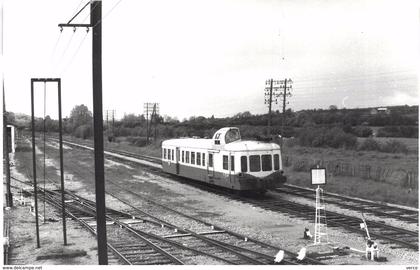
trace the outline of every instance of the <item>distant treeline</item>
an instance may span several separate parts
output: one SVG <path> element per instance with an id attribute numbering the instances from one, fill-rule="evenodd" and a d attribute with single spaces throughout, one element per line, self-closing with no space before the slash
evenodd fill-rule
<path id="1" fill-rule="evenodd" d="M 346 147 L 355 139 L 348 139 L 347 136 L 368 137 L 372 136 L 383 137 L 395 137 L 418 138 L 418 106 L 396 106 L 384 108 L 379 110 L 375 108 L 351 109 L 337 109 L 334 105 L 327 110 L 317 109 L 294 112 L 289 109 L 285 113 L 283 122 L 283 116 L 278 110 L 272 113 L 272 122 L 271 134 L 267 134 L 268 114 L 254 115 L 248 111 L 239 113 L 231 117 L 222 118 L 195 116 L 179 121 L 176 117 L 164 116 L 159 116 L 152 121 L 156 123 L 156 134 L 160 138 L 189 137 L 193 136 L 204 137 L 211 137 L 218 128 L 229 126 L 239 127 L 244 138 L 255 138 L 280 134 L 284 137 L 305 137 L 301 142 L 307 145 L 306 133 L 311 130 L 318 134 L 324 134 L 324 137 L 310 144 L 323 144 L 322 140 L 330 141 L 329 134 L 334 130 L 346 138 Z M 144 115 L 127 114 L 120 120 L 115 120 L 114 125 L 105 122 L 104 127 L 108 135 L 116 137 L 122 136 L 127 137 L 146 137 L 146 119 Z M 63 119 L 63 131 L 68 134 L 83 138 L 93 137 L 92 114 L 85 105 L 78 105 L 73 108 L 69 118 Z M 16 115 L 9 113 L 8 121 L 21 127 L 30 129 L 30 117 L 23 115 Z M 47 116 L 45 120 L 45 131 L 58 132 L 58 121 Z M 35 127 L 37 131 L 44 131 L 44 120 L 37 117 Z M 151 134 L 154 134 L 154 125 L 152 125 Z M 283 123 L 285 127 L 282 132 Z"/>

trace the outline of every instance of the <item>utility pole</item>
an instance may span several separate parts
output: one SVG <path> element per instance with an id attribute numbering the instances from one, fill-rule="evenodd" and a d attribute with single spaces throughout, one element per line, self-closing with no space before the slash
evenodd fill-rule
<path id="1" fill-rule="evenodd" d="M 115 117 L 115 110 L 112 110 L 112 134 L 113 138 L 115 135 L 114 131 Z"/>
<path id="2" fill-rule="evenodd" d="M 292 81 L 289 77 L 289 79 L 279 80 L 274 80 L 272 79 L 266 80 L 265 95 L 265 104 L 268 104 L 269 109 L 268 122 L 268 128 L 267 135 L 271 135 L 271 111 L 273 102 L 278 103 L 278 98 L 282 99 L 283 107 L 282 120 L 281 133 L 282 139 L 284 136 L 284 131 L 285 115 L 287 100 L 286 102 L 287 97 L 291 97 Z M 283 93 L 279 93 L 282 89 Z"/>
<path id="3" fill-rule="evenodd" d="M 9 149 L 9 141 L 7 125 L 7 115 L 5 101 L 5 100 L 4 79 L 3 82 L 3 133 L 4 139 L 3 137 L 4 146 L 3 144 L 4 150 L 3 148 L 5 170 L 6 174 L 6 183 L 7 187 L 6 194 L 6 206 L 8 207 L 12 207 L 13 205 L 13 200 L 11 191 L 10 180 L 10 170 Z"/>
<path id="4" fill-rule="evenodd" d="M 109 137 L 109 127 L 108 114 L 108 110 L 106 110 L 106 126 L 108 135 Z"/>
<path id="5" fill-rule="evenodd" d="M 159 113 L 159 103 L 154 103 L 146 102 L 148 103 L 144 103 L 144 114 L 146 114 L 146 133 L 147 145 L 149 142 L 149 137 L 151 137 L 152 132 L 152 120 L 155 128 L 154 133 L 154 138 L 156 141 L 157 127 L 157 116 Z M 151 111 L 150 122 L 149 119 L 149 112 Z"/>
<path id="6" fill-rule="evenodd" d="M 157 132 L 156 134 L 157 128 L 157 124 L 156 109 L 156 102 L 153 107 L 153 114 L 152 112 L 154 127 L 154 142 L 156 142 L 156 138 Z"/>
<path id="7" fill-rule="evenodd" d="M 149 144 L 149 127 L 148 112 L 148 103 L 146 106 L 146 144 Z"/>
<path id="8" fill-rule="evenodd" d="M 103 124 L 102 85 L 102 0 L 93 0 L 90 5 L 91 11 L 91 23 L 93 36 L 92 39 L 92 66 L 93 88 L 93 107 L 94 129 L 94 144 L 95 166 L 96 207 L 98 251 L 99 265 L 108 265 L 107 242 L 106 222 L 105 189 L 104 160 Z"/>
<path id="9" fill-rule="evenodd" d="M 86 27 L 88 32 L 90 26 L 92 29 L 92 58 L 93 104 L 94 138 L 95 175 L 96 210 L 97 233 L 98 249 L 98 260 L 100 265 L 108 265 L 107 242 L 106 222 L 105 189 L 104 160 L 103 124 L 102 84 L 102 0 L 92 0 L 88 2 L 66 23 L 57 25 L 62 29 L 65 27 L 72 27 L 74 30 L 78 27 Z M 75 24 L 71 22 L 90 4 L 90 24 Z"/>
<path id="10" fill-rule="evenodd" d="M 283 98 L 282 96 L 283 102 L 282 120 L 281 133 L 282 137 L 281 142 L 283 142 L 284 132 L 284 127 L 286 119 L 286 104 L 288 104 L 287 100 L 286 102 L 287 97 L 291 97 L 292 95 L 291 96 L 292 83 L 293 83 L 291 79 L 290 78 L 288 79 L 284 79 Z"/>
<path id="11" fill-rule="evenodd" d="M 113 136 L 114 138 L 114 133 L 115 115 L 115 111 L 114 109 L 112 110 L 105 110 L 106 114 L 106 127 L 107 131 L 106 133 L 109 140 L 112 140 Z M 112 126 L 110 129 L 109 118 L 112 117 Z"/>
<path id="12" fill-rule="evenodd" d="M 267 136 L 270 136 L 271 134 L 271 118 L 272 104 L 274 102 L 272 101 L 275 101 L 277 105 L 277 96 L 275 93 L 274 98 L 275 96 L 274 100 L 273 99 L 273 90 L 274 92 L 278 90 L 278 87 L 273 87 L 274 82 L 273 79 L 268 79 L 270 80 L 266 80 L 265 95 L 265 97 L 264 104 L 268 104 L 269 109 L 268 114 L 267 134 Z"/>
<path id="13" fill-rule="evenodd" d="M 270 136 L 271 134 L 271 116 L 272 100 L 272 95 L 273 83 L 273 79 L 271 79 L 270 82 L 269 99 L 269 109 L 268 122 L 268 126 L 267 135 Z"/>

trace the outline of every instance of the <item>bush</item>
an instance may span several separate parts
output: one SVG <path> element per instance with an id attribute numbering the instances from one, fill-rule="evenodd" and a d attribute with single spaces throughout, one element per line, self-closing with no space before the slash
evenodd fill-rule
<path id="1" fill-rule="evenodd" d="M 388 126 L 378 129 L 378 133 L 377 136 L 380 137 L 399 137 L 414 138 L 418 138 L 418 127 L 416 126 Z"/>
<path id="2" fill-rule="evenodd" d="M 409 150 L 407 146 L 403 143 L 399 141 L 395 140 L 391 140 L 384 143 L 381 143 L 371 138 L 369 138 L 364 141 L 358 146 L 358 150 L 367 151 L 378 151 L 388 153 L 408 153 Z"/>
<path id="3" fill-rule="evenodd" d="M 336 127 L 331 129 L 327 128 L 315 128 L 307 127 L 301 131 L 298 137 L 300 145 L 304 146 L 319 147 L 329 147 L 338 148 L 343 147 L 347 149 L 352 149 L 356 147 L 357 143 L 357 137 L 351 134 L 347 134 L 341 129 Z"/>
<path id="4" fill-rule="evenodd" d="M 358 150 L 365 151 L 380 151 L 382 146 L 379 142 L 371 138 L 369 138 L 365 140 L 358 146 Z"/>
<path id="5" fill-rule="evenodd" d="M 383 152 L 390 153 L 408 153 L 409 150 L 407 146 L 403 143 L 396 140 L 389 140 L 391 141 L 387 141 L 381 148 L 382 153 Z"/>
<path id="6" fill-rule="evenodd" d="M 127 137 L 127 141 L 131 144 L 139 147 L 143 147 L 147 145 L 147 139 L 143 137 Z"/>
<path id="7" fill-rule="evenodd" d="M 352 131 L 352 133 L 358 137 L 368 137 L 372 135 L 373 133 L 372 129 L 368 127 L 358 126 L 360 127 L 355 127 Z"/>
<path id="8" fill-rule="evenodd" d="M 73 131 L 73 135 L 78 138 L 86 139 L 93 136 L 93 131 L 92 126 L 88 125 L 82 125 L 78 127 Z"/>

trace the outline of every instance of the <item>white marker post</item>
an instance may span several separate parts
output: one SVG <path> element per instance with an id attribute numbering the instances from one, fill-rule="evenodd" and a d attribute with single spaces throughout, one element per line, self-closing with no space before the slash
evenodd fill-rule
<path id="1" fill-rule="evenodd" d="M 314 240 L 314 245 L 321 244 L 321 236 L 327 236 L 327 243 L 328 241 L 326 223 L 325 206 L 321 200 L 323 194 L 323 190 L 319 185 L 326 185 L 326 168 L 321 168 L 320 169 L 318 165 L 317 168 L 311 168 L 311 181 L 312 185 L 317 185 L 316 194 L 315 217 Z M 324 210 L 324 216 L 321 215 L 321 210 Z M 324 219 L 324 223 L 322 222 L 322 218 Z"/>

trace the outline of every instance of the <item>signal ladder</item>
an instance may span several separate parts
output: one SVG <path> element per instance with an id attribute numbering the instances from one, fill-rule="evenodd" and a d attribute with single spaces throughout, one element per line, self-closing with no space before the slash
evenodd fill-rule
<path id="1" fill-rule="evenodd" d="M 317 245 L 322 244 L 322 239 L 327 239 L 324 243 L 328 243 L 327 224 L 326 213 L 325 209 L 324 196 L 323 189 L 318 186 L 316 190 L 316 198 L 315 211 L 316 209 L 315 218 L 315 226 L 314 241 L 314 245 Z"/>

